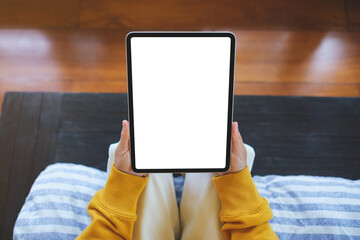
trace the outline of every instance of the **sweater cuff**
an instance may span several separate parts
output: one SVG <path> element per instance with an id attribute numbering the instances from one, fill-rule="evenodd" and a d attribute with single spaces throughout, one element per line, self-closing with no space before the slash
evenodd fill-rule
<path id="1" fill-rule="evenodd" d="M 246 168 L 238 172 L 232 173 L 226 175 L 218 176 L 214 176 L 212 179 L 214 183 L 220 199 L 222 207 L 219 216 L 226 216 L 230 217 L 233 216 L 237 216 L 246 214 L 250 214 L 259 210 L 264 206 L 264 199 L 260 196 L 254 183 L 251 176 L 248 166 Z"/>
<path id="2" fill-rule="evenodd" d="M 118 170 L 112 165 L 110 173 L 104 188 L 98 191 L 95 196 L 96 200 L 104 207 L 116 214 L 119 214 L 132 216 L 136 216 L 136 212 L 137 204 L 139 197 L 141 193 L 145 187 L 148 181 L 148 176 L 144 177 L 132 175 Z"/>

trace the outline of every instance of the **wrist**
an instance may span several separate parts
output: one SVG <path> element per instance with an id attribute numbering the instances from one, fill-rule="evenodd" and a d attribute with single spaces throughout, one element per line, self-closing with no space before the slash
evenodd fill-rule
<path id="1" fill-rule="evenodd" d="M 148 174 L 136 173 L 133 171 L 132 170 L 130 163 L 125 163 L 122 161 L 115 161 L 113 165 L 115 166 L 113 167 L 117 169 L 117 170 L 127 174 L 131 174 L 131 175 L 143 177 L 147 175 Z"/>

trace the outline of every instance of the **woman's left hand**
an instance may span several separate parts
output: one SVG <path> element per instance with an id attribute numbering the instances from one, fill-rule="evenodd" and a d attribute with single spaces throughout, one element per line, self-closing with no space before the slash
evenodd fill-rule
<path id="1" fill-rule="evenodd" d="M 127 120 L 123 120 L 122 123 L 122 128 L 120 141 L 116 149 L 115 154 L 115 160 L 114 164 L 115 168 L 119 170 L 133 175 L 140 176 L 145 176 L 145 174 L 137 173 L 134 172 L 131 167 L 130 150 L 129 126 L 129 122 Z"/>

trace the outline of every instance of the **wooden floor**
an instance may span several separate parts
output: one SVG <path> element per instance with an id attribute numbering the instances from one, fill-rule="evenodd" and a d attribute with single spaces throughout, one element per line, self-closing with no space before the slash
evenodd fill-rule
<path id="1" fill-rule="evenodd" d="M 297 31 L 234 31 L 237 41 L 235 79 L 235 95 L 277 95 L 300 96 L 337 96 L 360 97 L 360 32 L 319 32 Z M 0 103 L 5 91 L 50 91 L 73 92 L 106 92 L 123 93 L 127 91 L 124 41 L 127 31 L 111 29 L 104 30 L 88 29 L 28 29 L 24 30 L 14 29 L 1 29 L 0 34 Z"/>
<path id="2" fill-rule="evenodd" d="M 152 0 L 105 0 L 101 1 L 89 0 L 56 1 L 40 0 L 33 1 L 23 0 L 0 0 L 0 27 L 15 28 L 53 28 L 92 29 L 96 28 L 107 29 L 161 30 L 196 30 L 203 29 L 207 30 L 219 27 L 239 29 L 276 30 L 300 30 L 333 31 L 360 31 L 360 0 L 296 0 L 292 1 L 286 0 L 258 0 L 254 1 L 242 0 L 198 0 L 194 1 L 182 0 Z"/>

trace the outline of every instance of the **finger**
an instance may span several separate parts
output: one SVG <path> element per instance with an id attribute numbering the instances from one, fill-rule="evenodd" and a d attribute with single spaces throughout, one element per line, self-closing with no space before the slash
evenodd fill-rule
<path id="1" fill-rule="evenodd" d="M 127 121 L 125 120 L 122 121 L 122 126 L 123 126 L 122 128 L 120 141 L 119 146 L 122 149 L 126 149 L 128 148 L 129 136 L 129 125 Z"/>
<path id="2" fill-rule="evenodd" d="M 243 145 L 243 143 L 244 145 L 243 140 L 238 127 L 237 128 L 237 135 L 239 139 L 240 144 Z"/>
<path id="3" fill-rule="evenodd" d="M 234 121 L 236 122 L 234 122 L 236 126 L 235 127 L 234 131 L 235 133 L 234 137 L 238 139 L 235 140 L 237 140 L 242 144 L 243 144 L 243 140 L 239 130 L 238 123 L 239 122 Z"/>
<path id="4" fill-rule="evenodd" d="M 232 151 L 236 156 L 240 156 L 240 150 L 242 142 L 242 139 L 240 133 L 238 129 L 238 124 L 235 120 L 232 125 L 233 129 L 232 144 Z"/>

